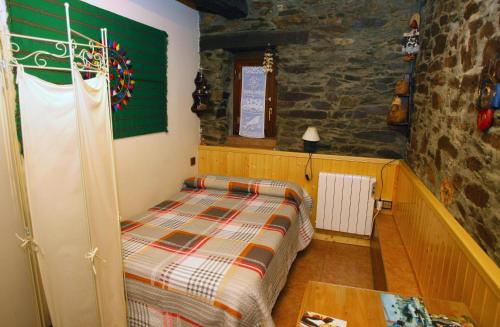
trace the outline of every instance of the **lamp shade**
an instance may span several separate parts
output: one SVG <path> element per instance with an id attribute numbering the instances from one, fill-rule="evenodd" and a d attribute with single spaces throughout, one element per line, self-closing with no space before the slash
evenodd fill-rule
<path id="1" fill-rule="evenodd" d="M 320 138 L 317 129 L 314 127 L 308 127 L 305 133 L 303 134 L 302 139 L 305 141 L 315 142 L 319 142 L 320 140 Z"/>

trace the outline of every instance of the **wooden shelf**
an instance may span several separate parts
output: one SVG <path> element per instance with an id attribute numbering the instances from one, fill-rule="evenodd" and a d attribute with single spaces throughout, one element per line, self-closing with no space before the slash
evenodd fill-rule
<path id="1" fill-rule="evenodd" d="M 233 136 L 228 136 L 225 145 L 233 147 L 254 148 L 267 149 L 271 149 L 271 150 L 275 148 L 277 144 L 276 138 L 266 138 L 260 139 L 243 137 L 239 136 Z"/>
<path id="2" fill-rule="evenodd" d="M 375 221 L 374 236 L 372 239 L 372 261 L 374 272 L 374 284 L 376 289 L 382 291 L 387 291 L 407 295 L 412 295 L 417 296 L 421 295 L 417 280 L 402 240 L 392 215 L 380 214 Z"/>

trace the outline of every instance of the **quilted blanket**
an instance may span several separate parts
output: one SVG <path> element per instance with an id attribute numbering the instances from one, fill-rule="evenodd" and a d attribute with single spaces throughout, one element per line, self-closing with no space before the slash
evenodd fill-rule
<path id="1" fill-rule="evenodd" d="M 302 188 L 290 182 L 271 180 L 206 176 L 186 180 L 182 191 L 138 216 L 122 221 L 122 236 L 124 263 L 129 310 L 129 326 L 273 326 L 271 311 L 278 295 L 285 283 L 288 272 L 297 252 L 309 245 L 313 232 L 309 219 L 312 200 Z"/>

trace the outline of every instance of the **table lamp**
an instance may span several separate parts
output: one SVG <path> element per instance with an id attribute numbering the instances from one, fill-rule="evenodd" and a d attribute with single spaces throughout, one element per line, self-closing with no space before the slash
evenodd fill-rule
<path id="1" fill-rule="evenodd" d="M 320 140 L 320 138 L 318 133 L 317 128 L 309 126 L 303 135 L 302 138 L 304 141 L 304 151 L 309 153 L 313 153 L 317 151 L 317 144 Z"/>

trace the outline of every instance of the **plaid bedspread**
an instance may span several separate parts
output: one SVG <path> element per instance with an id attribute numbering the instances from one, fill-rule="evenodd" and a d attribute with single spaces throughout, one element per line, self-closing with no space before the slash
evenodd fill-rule
<path id="1" fill-rule="evenodd" d="M 314 232 L 309 220 L 312 200 L 303 189 L 292 183 L 272 180 L 233 178 L 217 176 L 207 176 L 186 180 L 182 191 L 138 216 L 122 221 L 122 238 L 129 310 L 129 326 L 273 326 L 271 311 L 278 295 L 285 283 L 288 271 L 297 253 L 308 245 Z"/>

